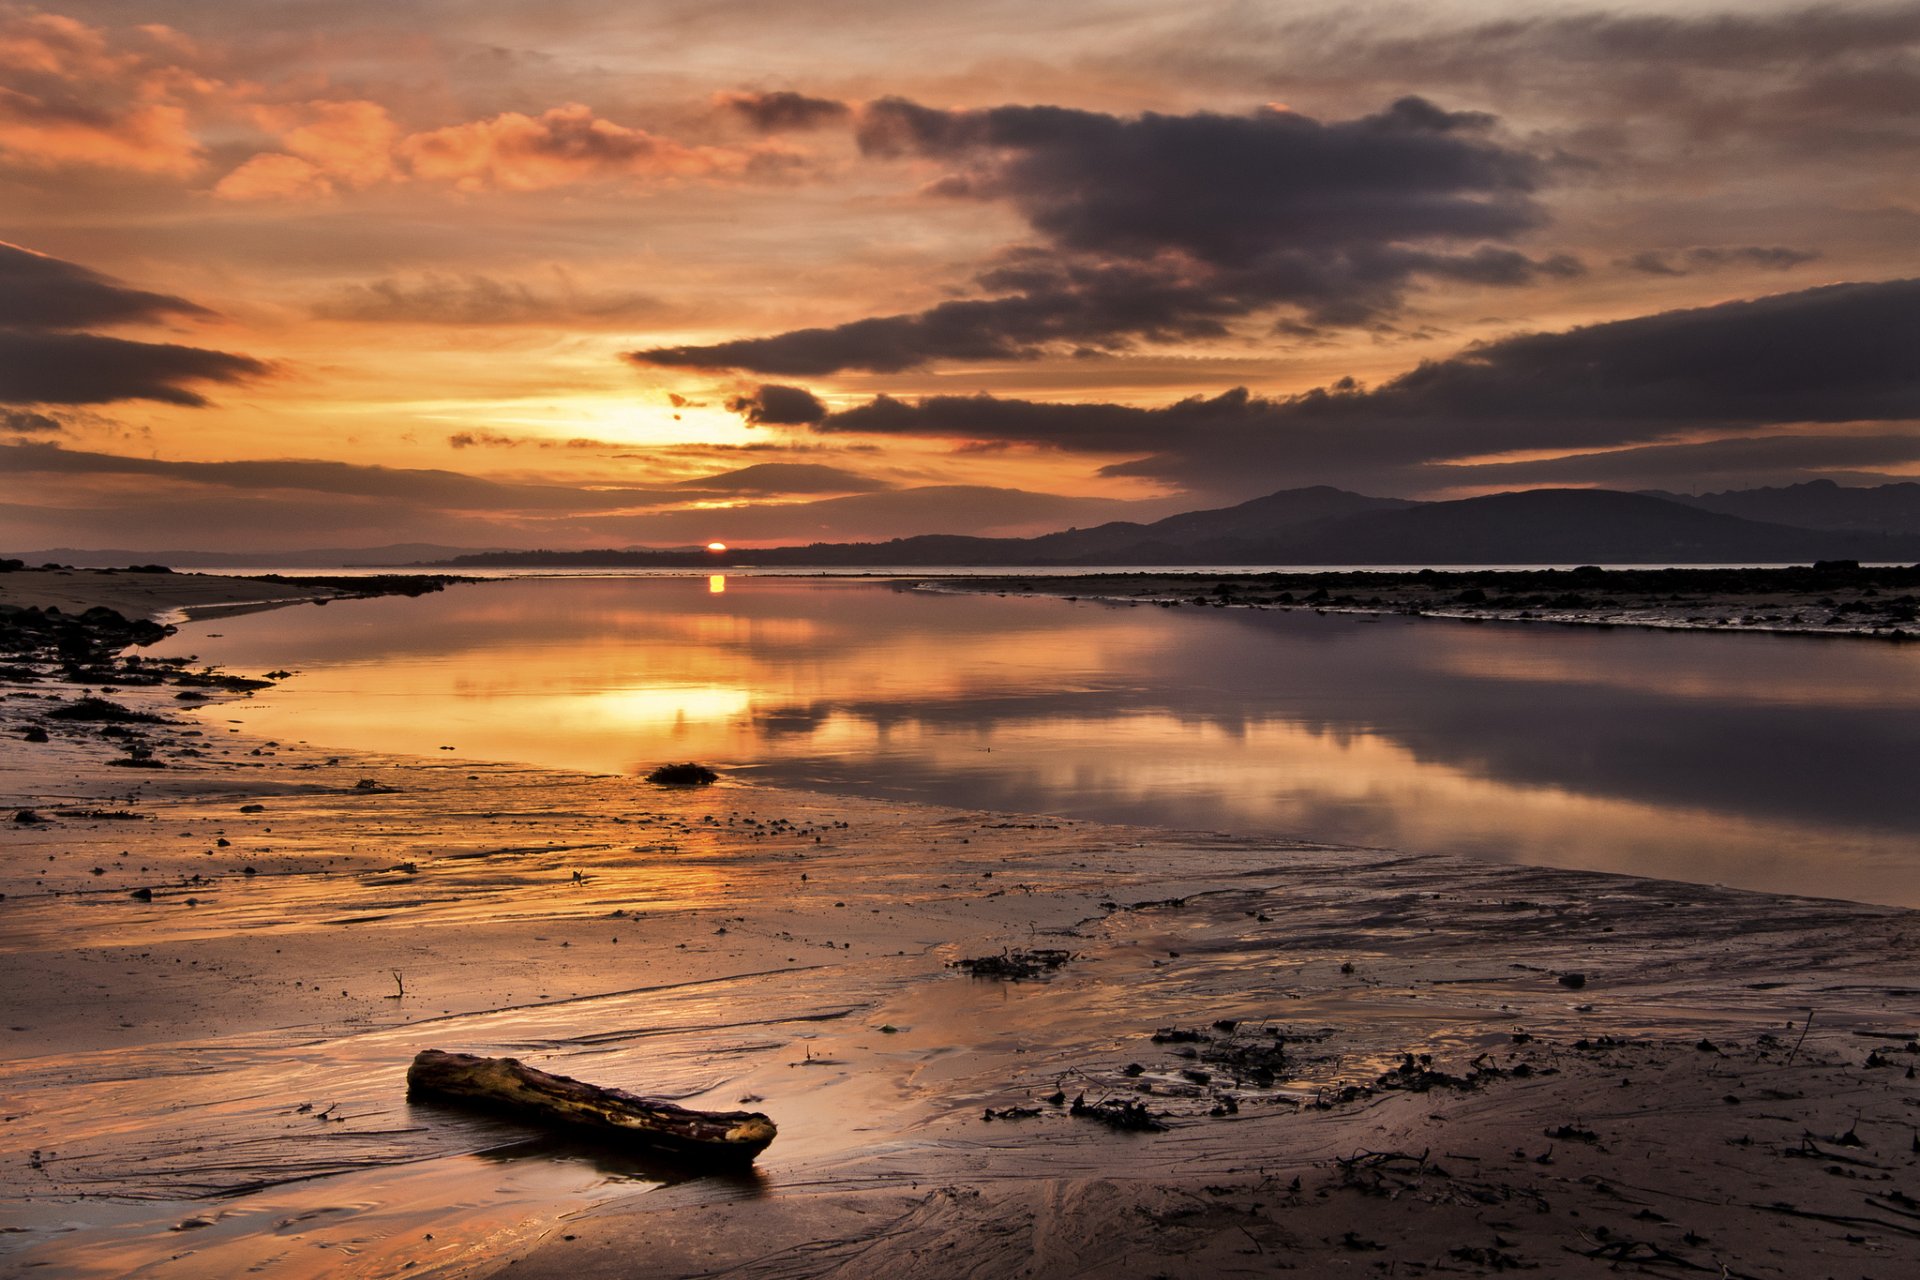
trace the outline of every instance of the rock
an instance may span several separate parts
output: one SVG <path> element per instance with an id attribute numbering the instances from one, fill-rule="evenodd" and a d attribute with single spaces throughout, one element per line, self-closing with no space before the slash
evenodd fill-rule
<path id="1" fill-rule="evenodd" d="M 659 766 L 647 774 L 645 780 L 656 785 L 691 786 L 703 786 L 713 783 L 719 776 L 714 770 L 693 761 Z"/>

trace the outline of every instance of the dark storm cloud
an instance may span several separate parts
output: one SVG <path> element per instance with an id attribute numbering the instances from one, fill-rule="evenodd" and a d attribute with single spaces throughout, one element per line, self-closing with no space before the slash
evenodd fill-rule
<path id="1" fill-rule="evenodd" d="M 1498 286 L 1580 271 L 1565 255 L 1537 261 L 1502 243 L 1545 220 L 1533 194 L 1545 174 L 1540 160 L 1493 139 L 1488 116 L 1445 111 L 1419 98 L 1404 98 L 1376 115 L 1327 123 L 1288 111 L 1124 117 L 1056 107 L 1007 106 L 977 111 L 946 111 L 891 97 L 862 111 L 856 135 L 868 156 L 939 160 L 949 171 L 928 190 L 938 197 L 1008 204 L 1023 216 L 1042 242 L 1008 249 L 975 278 L 988 297 L 953 300 L 919 312 L 718 344 L 659 348 L 630 354 L 640 364 L 743 369 L 797 377 L 855 369 L 888 373 L 939 360 L 1023 360 L 1055 349 L 1118 349 L 1134 341 L 1218 337 L 1241 316 L 1285 306 L 1317 324 L 1357 324 L 1396 310 L 1408 286 L 1423 276 Z"/>
<path id="2" fill-rule="evenodd" d="M 1527 334 L 1471 347 L 1449 359 L 1429 362 L 1370 391 L 1347 381 L 1281 401 L 1254 396 L 1242 389 L 1153 409 L 1107 404 L 1058 404 L 975 396 L 903 401 L 884 396 L 829 417 L 815 430 L 1021 443 L 1081 452 L 1145 455 L 1105 468 L 1109 474 L 1139 475 L 1215 491 L 1256 491 L 1283 483 L 1432 483 L 1421 468 L 1446 460 L 1520 449 L 1599 449 L 1650 442 L 1686 430 L 1736 430 L 1797 423 L 1899 422 L 1920 419 L 1920 279 L 1832 286 L 1549 333 Z"/>
<path id="3" fill-rule="evenodd" d="M 1819 252 L 1779 247 L 1748 246 L 1728 248 L 1702 246 L 1679 251 L 1645 251 L 1620 260 L 1614 265 L 1644 274 L 1673 277 L 1742 266 L 1785 270 L 1819 259 Z"/>
<path id="4" fill-rule="evenodd" d="M 1451 113 L 1411 96 L 1360 120 L 1325 123 L 1288 111 L 1264 110 L 1247 115 L 1147 113 L 1134 119 L 1055 107 L 1006 106 L 980 111 L 940 111 L 901 99 L 883 99 L 865 108 L 856 136 L 871 156 L 917 155 L 957 165 L 933 190 L 948 197 L 1008 201 L 1057 249 L 1143 259 L 1171 249 L 1214 264 L 1245 265 L 1259 261 L 1277 246 L 1342 248 L 1436 237 L 1472 240 L 1510 236 L 1541 221 L 1529 195 L 1541 176 L 1537 161 L 1485 139 L 1492 119 L 1478 113 Z"/>
<path id="5" fill-rule="evenodd" d="M 1533 443 L 1556 443 L 1553 423 L 1579 435 L 1648 426 L 1660 429 L 1728 423 L 1825 422 L 1920 417 L 1920 279 L 1833 285 L 1752 300 L 1668 312 L 1554 333 L 1527 334 L 1474 347 L 1448 360 L 1428 363 L 1352 402 L 1366 411 L 1420 422 L 1541 422 L 1546 430 Z"/>
<path id="6" fill-rule="evenodd" d="M 129 323 L 155 322 L 171 316 L 206 317 L 213 313 L 181 298 L 129 288 L 81 266 L 0 241 L 0 404 L 95 404 L 126 400 L 152 400 L 197 407 L 208 402 L 192 384 L 231 383 L 265 375 L 270 366 L 249 357 L 170 343 L 147 343 L 75 330 Z"/>
<path id="7" fill-rule="evenodd" d="M 13 244 L 0 241 L 0 328 L 37 331 L 82 329 L 124 323 L 157 321 L 170 316 L 205 317 L 212 313 L 182 298 L 129 288 L 77 264 L 40 254 Z"/>
<path id="8" fill-rule="evenodd" d="M 146 343 L 87 333 L 27 332 L 0 329 L 0 403 L 31 404 L 94 404 L 128 400 L 148 400 L 198 407 L 209 403 L 191 384 L 237 382 L 266 375 L 271 369 L 266 363 L 244 356 L 174 344 Z"/>
<path id="9" fill-rule="evenodd" d="M 846 103 L 836 100 L 809 96 L 790 91 L 738 92 L 722 94 L 718 100 L 720 106 L 739 115 L 755 130 L 764 133 L 814 130 L 836 124 L 851 118 L 852 110 Z"/>
<path id="10" fill-rule="evenodd" d="M 804 425 L 818 423 L 828 415 L 825 405 L 809 391 L 803 388 L 779 384 L 763 384 L 750 393 L 734 396 L 726 402 L 727 409 L 744 417 L 749 425 Z"/>

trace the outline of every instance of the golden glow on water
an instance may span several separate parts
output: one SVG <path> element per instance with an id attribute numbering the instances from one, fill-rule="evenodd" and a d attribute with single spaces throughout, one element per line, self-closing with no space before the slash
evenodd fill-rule
<path id="1" fill-rule="evenodd" d="M 1049 812 L 1213 830 L 1250 831 L 1920 905 L 1920 805 L 1898 771 L 1920 746 L 1920 653 L 1893 645 L 1456 624 L 912 593 L 873 583 L 705 575 L 680 579 L 559 579 L 487 583 L 416 600 L 386 599 L 220 620 L 221 639 L 187 633 L 167 646 L 245 671 L 291 666 L 299 675 L 275 691 L 207 713 L 270 737 L 435 756 L 440 751 L 593 772 L 632 773 L 669 759 L 694 759 L 765 780 L 1011 811 Z"/>

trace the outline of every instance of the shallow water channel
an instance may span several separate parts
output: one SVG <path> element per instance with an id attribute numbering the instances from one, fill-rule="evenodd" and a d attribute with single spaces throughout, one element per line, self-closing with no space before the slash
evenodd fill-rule
<path id="1" fill-rule="evenodd" d="M 164 647 L 240 671 L 294 670 L 279 688 L 205 713 L 261 734 L 334 747 L 511 761 L 618 774 L 691 758 L 765 781 L 891 798 L 1439 852 L 1885 903 L 1920 906 L 1920 648 L 1865 640 L 1474 623 L 933 593 L 883 581 L 737 576 L 722 578 L 544 578 L 463 585 L 421 599 L 385 598 L 197 621 Z"/>

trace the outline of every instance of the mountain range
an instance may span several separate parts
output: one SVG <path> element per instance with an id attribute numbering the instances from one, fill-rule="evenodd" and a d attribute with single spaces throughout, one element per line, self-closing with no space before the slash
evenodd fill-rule
<path id="1" fill-rule="evenodd" d="M 881 542 L 822 543 L 711 553 L 701 549 L 628 548 L 581 551 L 475 549 L 423 544 L 270 553 L 56 549 L 18 554 L 23 561 L 102 567 L 154 561 L 180 568 L 485 567 L 980 567 L 1247 565 L 1444 565 L 1613 563 L 1754 564 L 1839 559 L 1907 563 L 1920 561 L 1920 483 L 1847 488 L 1827 480 L 1700 495 L 1584 489 L 1538 489 L 1435 502 L 1373 497 L 1324 486 L 1286 490 L 1228 507 L 1187 512 L 1149 523 L 1121 521 L 1022 538 L 926 535 Z"/>
<path id="2" fill-rule="evenodd" d="M 1920 524 L 1884 523 L 1881 514 L 1904 512 L 1900 495 L 1883 499 L 1884 490 L 1920 489 L 1917 485 L 1889 485 L 1880 489 L 1752 490 L 1697 498 L 1588 489 L 1539 489 L 1436 502 L 1375 498 L 1323 486 L 1283 491 L 1231 507 L 1184 513 L 1146 524 L 1117 522 L 1023 539 L 933 535 L 870 543 L 828 543 L 713 553 L 643 549 L 573 552 L 537 551 L 460 556 L 444 566 L 879 566 L 1080 566 L 1655 563 L 1782 563 L 1830 559 L 1920 561 Z M 1715 509 L 1740 504 L 1819 513 L 1823 525 L 1790 524 Z"/>

